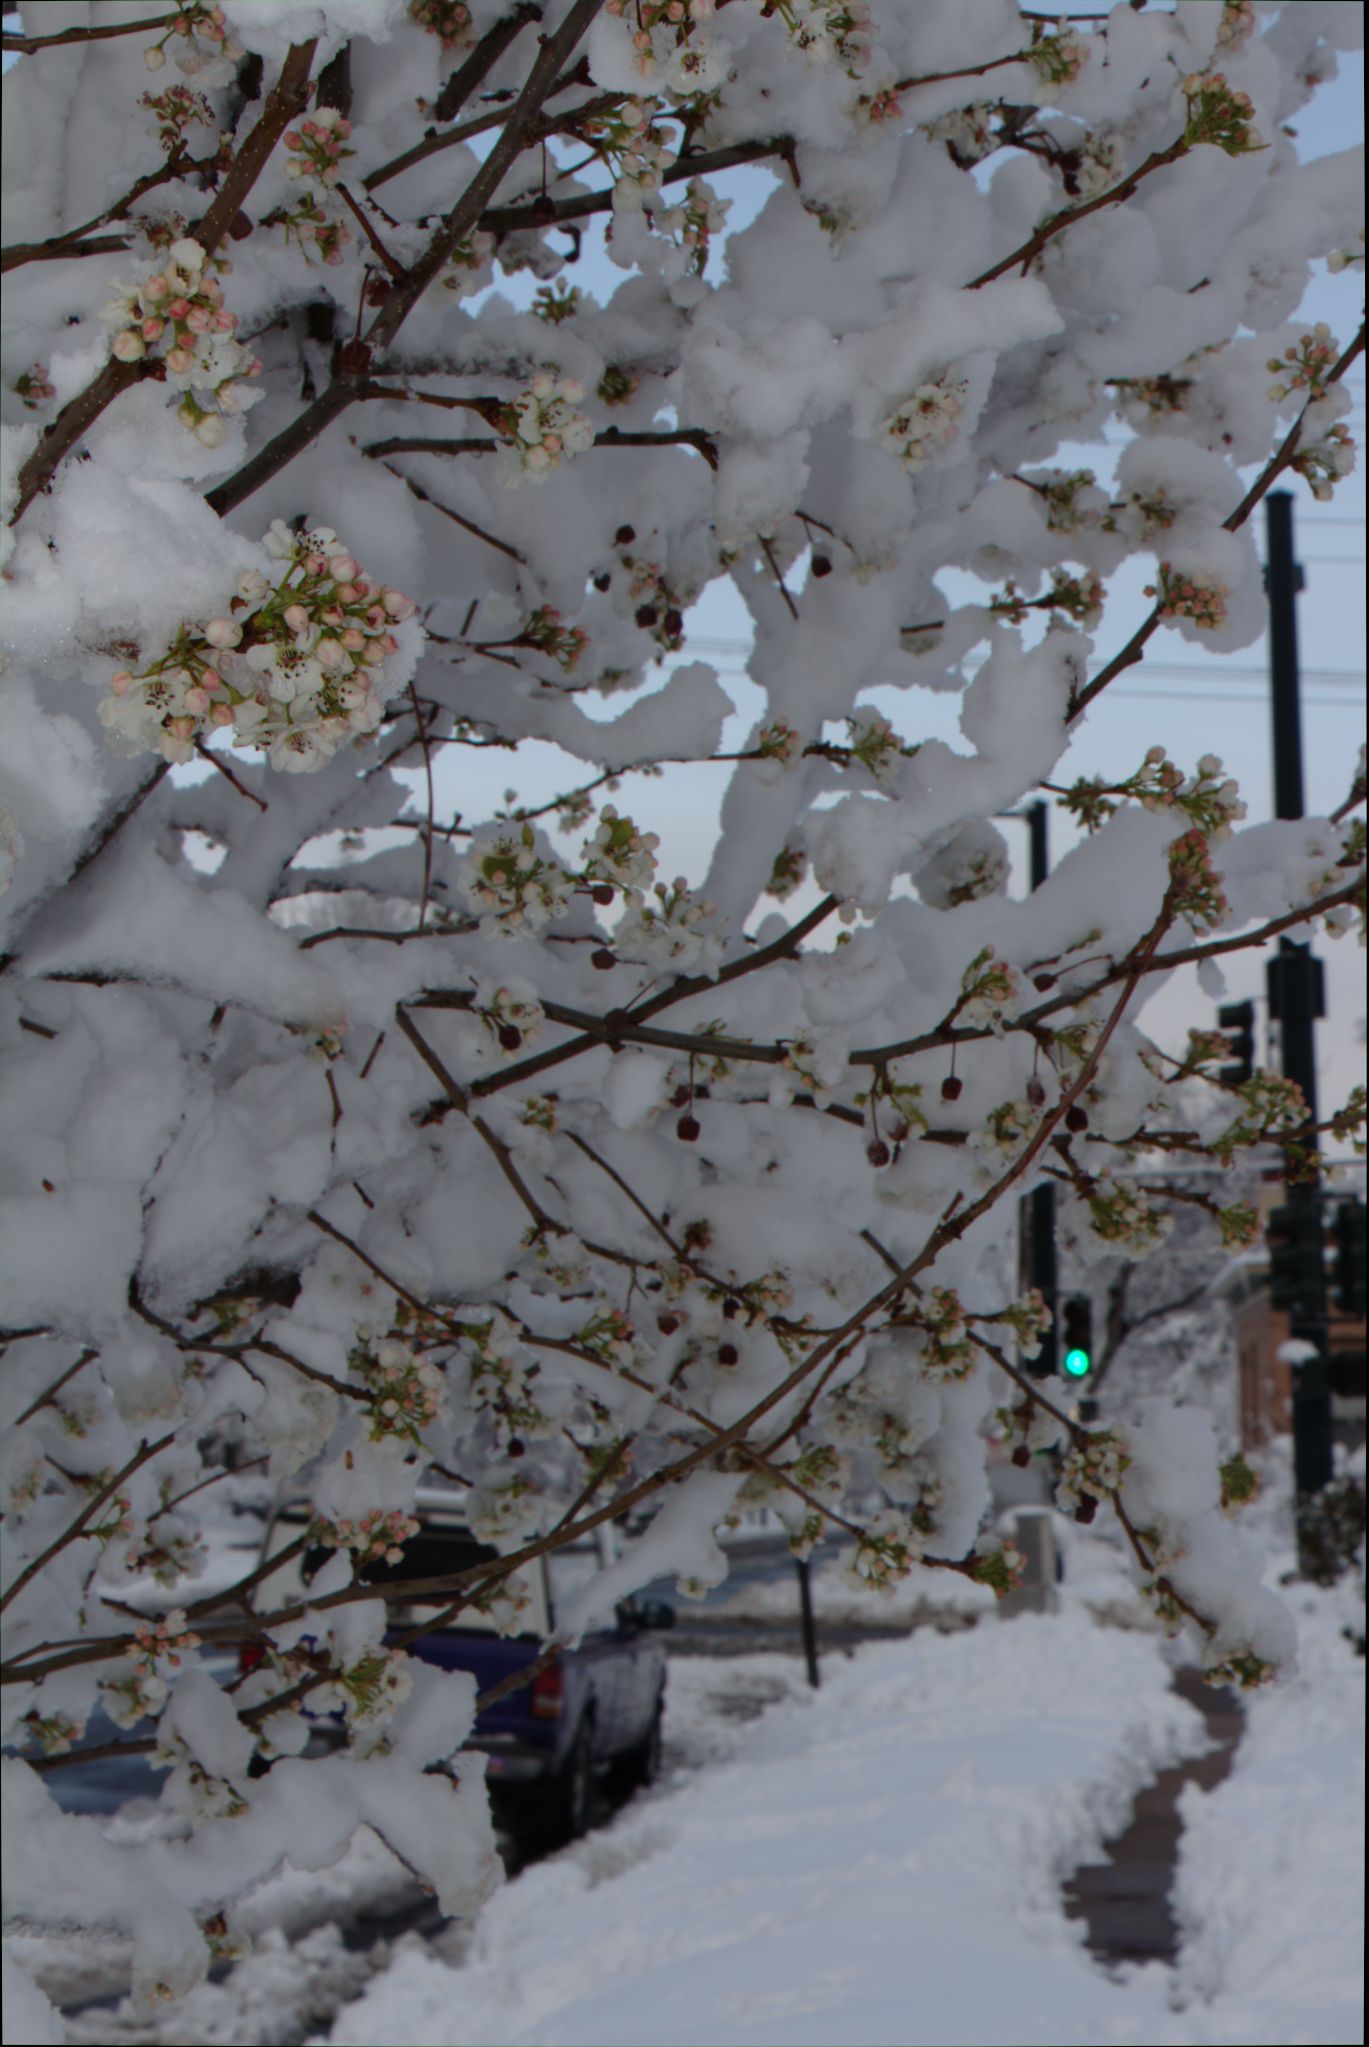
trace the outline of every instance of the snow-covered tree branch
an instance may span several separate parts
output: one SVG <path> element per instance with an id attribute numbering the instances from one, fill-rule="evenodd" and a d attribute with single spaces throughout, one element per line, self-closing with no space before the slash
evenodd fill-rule
<path id="1" fill-rule="evenodd" d="M 1298 1089 L 1272 1073 L 1229 1087 L 1214 1033 L 1166 1053 L 1134 1020 L 1166 974 L 1295 930 L 1347 931 L 1364 896 L 1363 780 L 1334 817 L 1252 826 L 1220 761 L 1159 743 L 1101 780 L 1054 779 L 1078 721 L 1165 632 L 1222 652 L 1258 638 L 1264 606 L 1250 515 L 1290 470 L 1326 497 L 1353 462 L 1346 377 L 1364 345 L 1296 318 L 1313 266 L 1363 262 L 1357 161 L 1299 162 L 1284 130 L 1356 31 L 1353 8 L 1225 3 L 1049 22 L 1004 0 L 524 0 L 178 0 L 64 0 L 27 10 L 6 89 L 5 670 L 0 684 L 4 1409 L 6 1815 L 24 1839 L 19 1910 L 110 1919 L 133 1934 L 142 1992 L 178 1995 L 202 1973 L 239 1897 L 289 1855 L 326 1865 L 366 1820 L 458 1911 L 489 1882 L 494 1859 L 479 1767 L 433 1784 L 472 1726 L 474 1684 L 414 1660 L 386 1610 L 431 1592 L 517 1620 L 517 1566 L 631 1511 L 644 1526 L 576 1614 L 580 1626 L 665 1571 L 697 1591 L 726 1571 L 713 1531 L 748 1504 L 773 1507 L 803 1555 L 830 1524 L 855 1541 L 861 1575 L 889 1586 L 920 1560 L 1008 1590 L 1014 1557 L 986 1534 L 985 1437 L 1061 1449 L 1061 1504 L 1116 1513 L 1155 1611 L 1200 1636 L 1211 1673 L 1255 1684 L 1287 1659 L 1292 1625 L 1243 1566 L 1208 1429 L 1160 1405 L 1129 1428 L 1082 1428 L 1027 1371 L 1048 1310 L 1004 1282 L 1017 1198 L 1051 1175 L 1099 1246 L 1140 1256 L 1189 1198 L 1154 1168 L 1270 1155 L 1303 1172 L 1312 1133 Z M 47 1796 L 96 1702 L 165 1766 L 183 1837 L 119 1856 Z M 197 1593 L 205 1512 L 238 1464 L 308 1503 L 308 1530 L 226 1587 Z M 404 1541 L 426 1472 L 465 1487 L 471 1524 L 501 1564 L 377 1589 L 363 1568 Z M 707 875 L 660 875 L 654 777 L 702 761 L 730 774 Z M 742 737 L 715 669 L 690 655 L 691 610 L 723 578 L 746 602 L 765 711 Z M 1044 790 L 1085 832 L 1043 888 L 1015 901 L 996 816 Z M 557 748 L 563 793 L 524 808 L 449 764 Z M 1108 627 L 1110 578 L 1143 557 L 1154 608 L 1131 636 Z M 272 1601 L 272 1571 L 307 1545 L 332 1552 L 306 1600 Z M 924 691 L 959 693 L 963 750 L 919 733 Z M 306 1761 L 307 1709 L 346 1710 L 349 1750 Z M 737 166 L 770 180 L 756 217 L 724 237 Z M 222 1690 L 192 1652 L 247 1644 L 264 1653 Z M 1116 477 L 1059 462 L 1124 427 Z M 1251 1208 L 1203 1197 L 1225 1243 L 1250 1239 Z"/>

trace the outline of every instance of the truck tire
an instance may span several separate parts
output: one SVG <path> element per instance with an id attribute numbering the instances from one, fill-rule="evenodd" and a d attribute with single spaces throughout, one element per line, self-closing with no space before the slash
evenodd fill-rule
<path id="1" fill-rule="evenodd" d="M 662 1760 L 664 1709 L 663 1699 L 658 1698 L 648 1730 L 642 1741 L 616 1759 L 614 1767 L 615 1787 L 625 1795 L 650 1786 L 659 1775 Z"/>
<path id="2" fill-rule="evenodd" d="M 549 1799 L 548 1832 L 554 1844 L 566 1844 L 578 1838 L 587 1830 L 592 1808 L 594 1787 L 592 1737 L 592 1721 L 587 1715 L 580 1723 L 568 1754 L 558 1773 Z"/>

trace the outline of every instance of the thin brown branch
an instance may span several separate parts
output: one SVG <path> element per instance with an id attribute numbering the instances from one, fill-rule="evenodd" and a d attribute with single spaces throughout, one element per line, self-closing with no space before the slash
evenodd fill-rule
<path id="1" fill-rule="evenodd" d="M 212 254 L 229 229 L 287 126 L 305 104 L 316 42 L 292 45 L 258 122 L 234 158 L 208 210 L 191 231 L 207 254 Z M 111 357 L 87 387 L 66 405 L 46 430 L 20 471 L 18 493 L 10 524 L 16 526 L 35 496 L 47 487 L 60 464 L 114 399 L 145 375 L 154 375 L 161 365 L 149 358 L 129 365 Z"/>
<path id="2" fill-rule="evenodd" d="M 22 1569 L 0 1598 L 0 1611 L 5 1610 L 63 1549 L 79 1537 L 97 1512 L 135 1472 L 175 1441 L 174 1430 L 150 1444 L 145 1440 L 121 1469 L 95 1492 L 68 1527 Z"/>

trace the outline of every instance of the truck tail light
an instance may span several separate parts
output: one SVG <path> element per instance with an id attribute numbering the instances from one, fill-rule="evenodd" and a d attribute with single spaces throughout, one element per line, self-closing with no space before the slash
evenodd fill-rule
<path id="1" fill-rule="evenodd" d="M 562 1666 L 554 1662 L 541 1671 L 534 1680 L 531 1689 L 531 1715 L 544 1720 L 560 1718 L 564 1708 L 564 1687 Z"/>
<path id="2" fill-rule="evenodd" d="M 238 1653 L 238 1669 L 240 1677 L 245 1677 L 260 1666 L 266 1656 L 264 1643 L 248 1641 L 241 1644 Z"/>

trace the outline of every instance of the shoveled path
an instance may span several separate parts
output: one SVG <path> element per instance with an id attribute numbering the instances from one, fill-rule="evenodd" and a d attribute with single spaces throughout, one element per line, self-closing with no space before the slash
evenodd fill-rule
<path id="1" fill-rule="evenodd" d="M 1066 1916 L 1085 1921 L 1087 1946 L 1098 1961 L 1108 1964 L 1157 1960 L 1171 1965 L 1177 1958 L 1181 1938 L 1169 1904 L 1183 1826 L 1177 1808 L 1180 1793 L 1189 1782 L 1209 1791 L 1228 1776 L 1245 1717 L 1233 1692 L 1207 1687 L 1196 1670 L 1187 1667 L 1176 1674 L 1173 1689 L 1203 1713 L 1215 1745 L 1207 1754 L 1165 1770 L 1136 1798 L 1131 1824 L 1105 1847 L 1106 1861 L 1081 1865 L 1064 1886 Z"/>

